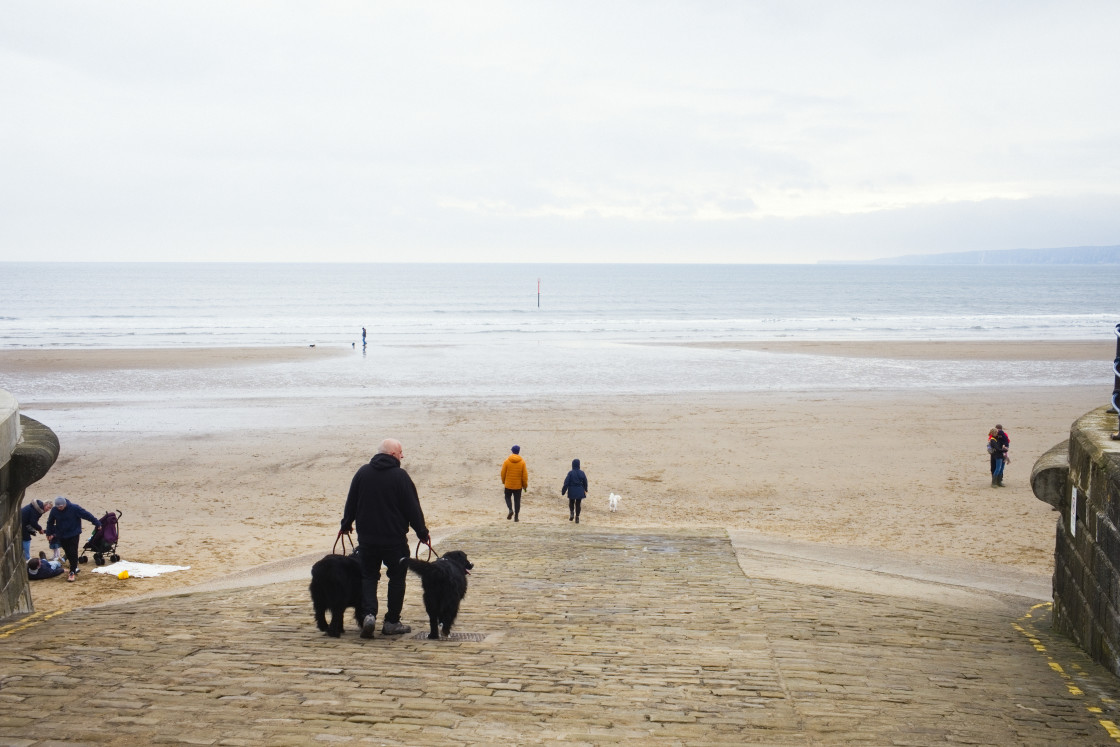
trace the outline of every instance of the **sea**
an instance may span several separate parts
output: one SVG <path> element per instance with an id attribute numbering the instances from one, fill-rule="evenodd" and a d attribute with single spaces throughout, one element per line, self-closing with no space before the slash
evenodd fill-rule
<path id="1" fill-rule="evenodd" d="M 139 398 L 381 398 L 534 397 L 796 390 L 879 389 L 1095 385 L 1111 391 L 1112 361 L 922 361 L 779 354 L 726 347 L 685 346 L 680 343 L 786 340 L 888 341 L 1115 340 L 1119 313 L 1120 266 L 983 266 L 619 264 L 397 264 L 153 263 L 0 263 L 0 349 L 45 349 L 318 347 L 342 352 L 306 361 L 182 371 L 172 373 L 147 370 L 94 374 L 27 375 L 0 370 L 0 385 L 26 404 L 91 400 L 110 403 Z"/>

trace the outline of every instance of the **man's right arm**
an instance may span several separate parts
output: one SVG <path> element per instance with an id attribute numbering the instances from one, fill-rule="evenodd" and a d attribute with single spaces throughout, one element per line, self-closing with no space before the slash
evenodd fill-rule
<path id="1" fill-rule="evenodd" d="M 347 496 L 340 528 L 343 533 L 348 533 L 352 531 L 356 513 L 358 489 L 358 481 L 359 475 L 357 472 L 353 479 Z"/>

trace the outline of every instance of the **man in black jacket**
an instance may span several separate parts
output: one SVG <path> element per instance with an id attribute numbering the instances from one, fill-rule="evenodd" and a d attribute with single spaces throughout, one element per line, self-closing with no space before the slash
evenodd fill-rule
<path id="1" fill-rule="evenodd" d="M 400 622 L 406 586 L 407 559 L 410 555 L 406 534 L 410 525 L 422 542 L 431 543 L 416 489 L 409 475 L 400 465 L 403 454 L 402 444 L 394 439 L 385 439 L 370 462 L 359 468 L 351 483 L 341 524 L 342 531 L 348 533 L 357 522 L 359 560 L 362 570 L 363 623 L 361 637 L 372 638 L 376 627 L 377 605 L 377 589 L 382 564 L 386 566 L 388 580 L 387 607 L 382 630 L 384 636 L 411 632 L 411 627 Z"/>

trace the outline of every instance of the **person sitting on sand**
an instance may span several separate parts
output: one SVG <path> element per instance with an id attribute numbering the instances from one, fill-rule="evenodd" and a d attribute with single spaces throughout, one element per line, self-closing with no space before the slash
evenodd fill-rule
<path id="1" fill-rule="evenodd" d="M 45 559 L 44 553 L 40 553 L 40 557 L 30 559 L 27 564 L 28 576 L 29 580 L 40 580 L 54 577 L 63 573 L 63 566 L 61 562 Z"/>

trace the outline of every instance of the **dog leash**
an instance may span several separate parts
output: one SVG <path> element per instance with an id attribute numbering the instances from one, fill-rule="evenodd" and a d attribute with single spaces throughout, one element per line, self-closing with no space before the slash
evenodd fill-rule
<path id="1" fill-rule="evenodd" d="M 429 542 L 418 541 L 415 551 L 415 556 L 419 561 L 419 553 L 421 545 L 426 545 L 429 552 L 425 562 L 431 562 L 432 555 L 434 554 L 438 560 L 441 556 L 437 553 Z M 470 575 L 470 570 L 463 568 L 464 575 Z"/>
<path id="2" fill-rule="evenodd" d="M 342 551 L 341 555 L 353 554 L 355 547 L 353 540 L 349 533 L 345 532 L 340 529 L 337 536 L 332 550 L 332 554 L 339 554 L 338 551 L 339 544 L 341 541 Z M 346 553 L 346 547 L 347 541 L 349 541 L 350 547 L 350 553 Z"/>
<path id="3" fill-rule="evenodd" d="M 435 551 L 430 542 L 423 542 L 422 540 L 417 543 L 414 554 L 415 559 L 419 559 L 419 552 L 422 545 L 426 545 L 428 549 L 428 554 L 425 562 L 431 562 L 433 553 L 438 560 L 441 556 Z"/>

